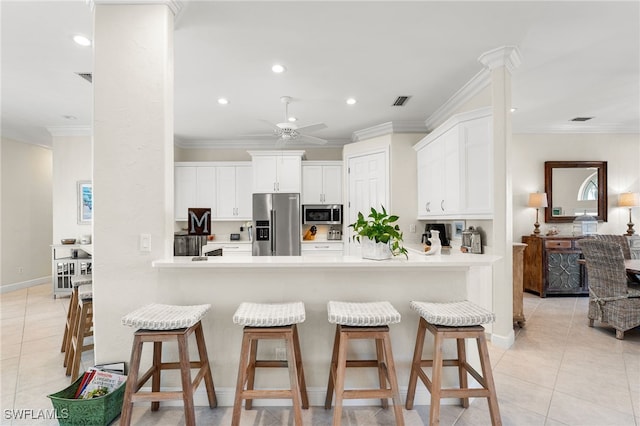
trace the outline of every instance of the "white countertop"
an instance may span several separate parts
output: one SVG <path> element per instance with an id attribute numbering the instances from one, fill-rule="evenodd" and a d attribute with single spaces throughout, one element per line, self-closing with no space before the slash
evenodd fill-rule
<path id="1" fill-rule="evenodd" d="M 183 256 L 157 260 L 152 262 L 152 266 L 156 268 L 186 268 L 190 269 L 205 268 L 247 268 L 251 269 L 262 268 L 410 268 L 434 268 L 451 269 L 466 268 L 476 266 L 489 266 L 501 258 L 499 256 L 484 254 L 472 254 L 456 253 L 448 255 L 424 255 L 420 251 L 409 249 L 409 259 L 401 255 L 388 260 L 379 261 L 364 259 L 359 256 L 330 256 L 326 257 L 306 256 L 254 256 L 238 257 L 212 256 L 200 261 L 192 261 L 192 257 Z"/>

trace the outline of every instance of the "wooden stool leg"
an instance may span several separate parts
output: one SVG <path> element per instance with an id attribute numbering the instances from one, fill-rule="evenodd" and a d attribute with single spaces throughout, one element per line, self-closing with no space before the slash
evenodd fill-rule
<path id="1" fill-rule="evenodd" d="M 416 386 L 419 373 L 421 366 L 422 356 L 426 332 L 426 321 L 421 316 L 419 323 L 411 369 L 406 400 L 406 409 L 410 410 L 413 408 Z"/>
<path id="2" fill-rule="evenodd" d="M 309 408 L 309 404 L 306 386 L 305 376 L 304 371 L 299 340 L 299 337 L 297 329 L 297 325 L 292 325 L 293 331 L 293 341 L 295 353 L 296 365 L 297 370 L 298 374 L 298 379 L 301 397 L 302 404 L 302 408 L 307 409 Z"/>
<path id="3" fill-rule="evenodd" d="M 246 390 L 254 390 L 256 366 L 258 343 L 258 339 L 252 339 L 250 347 L 249 362 L 247 367 L 247 371 Z M 248 410 L 252 409 L 252 402 L 253 400 L 249 398 L 245 400 L 245 409 Z"/>
<path id="4" fill-rule="evenodd" d="M 501 426 L 502 424 L 494 382 L 492 372 L 486 340 L 484 333 L 481 333 L 477 339 L 478 350 L 480 357 L 482 372 L 484 378 L 490 395 L 487 398 L 490 412 L 491 420 L 493 426 Z"/>
<path id="5" fill-rule="evenodd" d="M 132 397 L 138 388 L 138 377 L 143 343 L 140 337 L 134 334 L 134 342 L 133 342 L 131 358 L 129 365 L 129 370 L 126 384 L 120 421 L 120 426 L 129 426 L 131 422 L 132 412 L 133 406 Z"/>
<path id="6" fill-rule="evenodd" d="M 385 359 L 383 343 L 382 339 L 375 339 L 376 349 L 376 357 L 378 365 L 377 368 L 378 368 L 379 384 L 380 389 L 386 389 L 387 382 L 386 381 L 386 377 L 384 365 L 385 365 Z M 381 398 L 381 404 L 382 408 L 387 409 L 388 407 L 388 398 Z"/>
<path id="7" fill-rule="evenodd" d="M 287 349 L 287 359 L 291 390 L 294 415 L 294 424 L 297 426 L 302 426 L 301 400 L 300 393 L 299 380 L 295 347 L 293 341 L 293 331 L 287 335 L 286 341 Z"/>
<path id="8" fill-rule="evenodd" d="M 196 327 L 195 332 L 197 346 L 201 365 L 206 369 L 204 376 L 205 385 L 207 393 L 210 408 L 214 408 L 217 407 L 217 401 L 214 384 L 212 377 L 211 367 L 209 362 L 202 326 L 201 322 L 199 322 Z"/>
<path id="9" fill-rule="evenodd" d="M 333 426 L 338 426 L 341 424 L 343 397 L 344 387 L 347 358 L 347 349 L 349 338 L 348 334 L 345 332 L 340 332 L 339 337 L 338 352 L 336 373 L 335 382 L 335 390 L 336 398 L 333 419 Z"/>
<path id="10" fill-rule="evenodd" d="M 71 294 L 70 301 L 68 307 L 63 339 L 61 346 L 61 352 L 66 352 L 68 348 L 70 342 L 71 332 L 71 325 L 75 319 L 75 315 L 77 308 L 78 287 L 74 287 L 74 288 Z M 64 366 L 66 368 L 66 356 Z"/>
<path id="11" fill-rule="evenodd" d="M 154 342 L 152 368 L 153 368 L 152 381 L 152 392 L 160 392 L 161 374 L 162 352 L 162 342 Z M 160 401 L 151 401 L 151 411 L 156 411 L 159 409 Z"/>
<path id="12" fill-rule="evenodd" d="M 72 343 L 73 339 L 77 332 L 79 310 L 78 301 L 76 300 L 75 306 L 70 326 L 70 331 L 65 352 L 65 356 L 63 365 L 66 367 L 66 374 L 67 376 L 71 375 L 71 365 L 73 358 L 73 347 Z"/>
<path id="13" fill-rule="evenodd" d="M 431 403 L 430 408 L 430 426 L 438 426 L 440 423 L 440 393 L 442 386 L 442 377 L 443 359 L 442 348 L 443 338 L 440 333 L 435 333 L 434 348 L 433 358 L 432 375 Z"/>
<path id="14" fill-rule="evenodd" d="M 332 358 L 330 366 L 329 377 L 328 381 L 326 397 L 325 402 L 325 409 L 329 409 L 331 408 L 334 390 L 334 379 L 336 374 L 337 368 L 337 363 L 338 353 L 340 338 L 340 327 L 341 326 L 337 325 L 334 340 Z"/>
<path id="15" fill-rule="evenodd" d="M 75 381 L 78 378 L 81 360 L 81 356 L 83 351 L 85 334 L 88 318 L 88 314 L 91 307 L 91 302 L 82 301 L 80 304 L 77 325 L 75 327 L 76 332 L 74 337 L 72 335 L 71 347 L 72 357 L 67 366 L 67 373 L 71 375 L 71 382 Z"/>
<path id="16" fill-rule="evenodd" d="M 399 392 L 399 387 L 396 372 L 394 359 L 393 356 L 389 332 L 384 333 L 383 343 L 389 382 L 390 384 L 393 395 L 393 401 L 396 424 L 398 426 L 404 426 L 404 419 L 402 411 L 402 405 Z"/>
<path id="17" fill-rule="evenodd" d="M 251 343 L 251 340 L 247 334 L 243 332 L 243 338 L 241 350 L 240 365 L 239 363 L 237 382 L 234 401 L 234 405 L 232 419 L 232 426 L 237 426 L 239 425 L 243 395 L 244 386 L 247 379 L 247 366 Z"/>
<path id="18" fill-rule="evenodd" d="M 189 353 L 188 348 L 188 338 L 186 334 L 178 335 L 178 347 L 181 376 L 183 400 L 185 416 L 185 424 L 188 426 L 195 426 L 195 414 L 193 398 L 193 389 L 191 377 Z"/>
<path id="19" fill-rule="evenodd" d="M 466 357 L 465 338 L 457 338 L 456 341 L 457 345 L 458 363 L 458 371 L 460 387 L 462 389 L 468 389 L 467 372 L 467 362 Z M 465 397 L 461 399 L 461 403 L 464 408 L 469 408 L 469 397 Z"/>

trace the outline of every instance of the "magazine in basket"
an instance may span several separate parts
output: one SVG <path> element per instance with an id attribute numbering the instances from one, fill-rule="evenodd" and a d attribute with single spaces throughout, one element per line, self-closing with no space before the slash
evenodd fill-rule
<path id="1" fill-rule="evenodd" d="M 103 396 L 113 391 L 126 381 L 127 376 L 109 372 L 96 370 L 86 371 L 85 376 L 86 380 L 82 381 L 79 387 L 80 391 L 77 397 L 79 399 L 88 399 Z"/>

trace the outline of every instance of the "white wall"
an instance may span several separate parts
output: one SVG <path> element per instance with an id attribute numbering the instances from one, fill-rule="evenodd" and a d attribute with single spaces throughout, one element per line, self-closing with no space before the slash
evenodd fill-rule
<path id="1" fill-rule="evenodd" d="M 92 177 L 91 137 L 87 136 L 53 136 L 53 236 L 52 243 L 59 244 L 62 238 L 75 238 L 79 241 L 82 235 L 91 234 L 91 225 L 78 225 L 78 212 L 77 181 L 90 181 Z"/>
<path id="2" fill-rule="evenodd" d="M 619 193 L 630 191 L 640 192 L 640 135 L 636 134 L 514 134 L 513 139 L 513 162 L 514 240 L 519 241 L 522 236 L 531 234 L 535 220 L 535 210 L 527 206 L 529 192 L 544 191 L 544 161 L 608 161 L 608 221 L 598 223 L 598 234 L 622 234 L 627 231 L 628 209 L 617 207 L 617 197 Z M 546 233 L 551 225 L 555 226 L 564 234 L 571 234 L 571 224 L 544 224 L 544 209 L 540 210 L 541 232 Z M 640 224 L 640 208 L 633 208 L 633 222 Z"/>
<path id="3" fill-rule="evenodd" d="M 50 249 L 52 230 L 52 189 L 51 185 L 52 165 L 52 154 L 51 150 L 38 146 L 2 138 L 1 145 L 1 204 L 1 254 L 1 291 L 7 291 L 33 284 L 47 281 L 51 273 Z"/>

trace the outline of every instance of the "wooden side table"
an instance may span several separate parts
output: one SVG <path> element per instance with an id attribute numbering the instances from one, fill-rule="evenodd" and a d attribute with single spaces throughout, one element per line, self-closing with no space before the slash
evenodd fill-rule
<path id="1" fill-rule="evenodd" d="M 526 321 L 523 310 L 523 264 L 524 250 L 527 246 L 527 244 L 521 243 L 513 243 L 513 322 L 517 324 L 520 327 L 524 327 Z"/>

